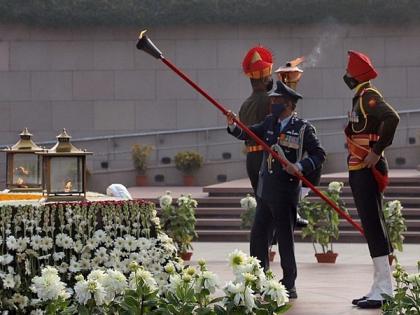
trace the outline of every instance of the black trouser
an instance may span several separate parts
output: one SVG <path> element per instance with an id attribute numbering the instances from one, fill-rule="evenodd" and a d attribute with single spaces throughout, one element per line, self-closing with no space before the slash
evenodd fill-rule
<path id="1" fill-rule="evenodd" d="M 275 202 L 268 202 L 258 198 L 256 213 L 251 232 L 250 250 L 251 256 L 255 256 L 261 261 L 261 265 L 265 270 L 269 270 L 269 264 L 268 249 L 271 244 L 274 228 L 276 231 L 276 236 L 278 244 L 281 261 L 281 266 L 283 270 L 283 278 L 282 282 L 288 290 L 295 286 L 295 280 L 297 276 L 297 269 L 294 251 L 294 236 L 293 234 L 296 221 L 296 211 L 298 199 L 298 191 L 292 193 L 288 192 L 279 192 L 279 199 Z"/>
<path id="2" fill-rule="evenodd" d="M 249 179 L 250 179 L 254 194 L 256 197 L 256 192 L 258 184 L 259 172 L 261 164 L 263 157 L 263 151 L 257 151 L 255 152 L 251 152 L 247 153 L 246 160 L 246 168 Z"/>
<path id="3" fill-rule="evenodd" d="M 369 248 L 370 254 L 372 258 L 387 255 L 392 252 L 392 246 L 390 243 L 383 213 L 382 206 L 382 193 L 378 192 L 378 187 L 370 169 L 366 168 L 356 171 L 349 171 L 349 184 L 350 184 L 357 209 Z"/>

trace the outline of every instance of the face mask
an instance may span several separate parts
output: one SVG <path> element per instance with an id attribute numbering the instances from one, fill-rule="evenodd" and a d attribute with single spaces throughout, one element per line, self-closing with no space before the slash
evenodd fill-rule
<path id="1" fill-rule="evenodd" d="M 271 104 L 271 112 L 272 114 L 275 118 L 279 118 L 283 112 L 284 112 L 286 108 L 286 104 L 282 103 L 278 103 L 276 104 Z"/>
<path id="2" fill-rule="evenodd" d="M 357 80 L 351 77 L 349 77 L 346 73 L 343 77 L 343 79 L 347 86 L 352 90 L 357 87 L 357 85 L 360 83 Z"/>

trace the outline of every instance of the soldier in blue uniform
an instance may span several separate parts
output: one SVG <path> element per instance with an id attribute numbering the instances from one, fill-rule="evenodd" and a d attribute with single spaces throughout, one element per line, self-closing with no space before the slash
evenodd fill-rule
<path id="1" fill-rule="evenodd" d="M 283 272 L 282 282 L 289 292 L 290 298 L 297 298 L 295 283 L 297 275 L 297 269 L 294 251 L 294 238 L 293 234 L 296 222 L 296 214 L 301 182 L 293 175 L 297 173 L 308 175 L 320 167 L 325 160 L 326 155 L 316 135 L 315 128 L 308 122 L 299 118 L 295 114 L 296 102 L 303 97 L 281 81 L 277 81 L 276 90 L 270 94 L 270 114 L 261 122 L 250 127 L 252 131 L 286 159 L 288 163 L 285 168 L 267 152 L 264 152 L 263 162 L 260 169 L 257 192 L 258 200 L 256 214 L 251 232 L 250 253 L 259 259 L 263 268 L 267 270 L 269 266 L 268 249 L 275 229 Z M 246 140 L 250 137 L 236 125 L 233 120 L 234 114 L 230 111 L 227 116 L 228 132 L 240 140 Z"/>

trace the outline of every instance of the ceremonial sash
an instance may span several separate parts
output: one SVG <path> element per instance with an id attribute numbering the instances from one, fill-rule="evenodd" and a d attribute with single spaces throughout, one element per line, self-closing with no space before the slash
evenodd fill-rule
<path id="1" fill-rule="evenodd" d="M 364 157 L 370 152 L 369 141 L 378 141 L 379 136 L 375 134 L 360 134 L 356 135 L 346 136 L 349 154 L 348 167 L 349 170 L 359 170 L 365 168 Z M 373 175 L 378 185 L 379 192 L 383 192 L 388 185 L 389 179 L 386 172 L 382 173 L 374 165 L 371 169 Z"/>

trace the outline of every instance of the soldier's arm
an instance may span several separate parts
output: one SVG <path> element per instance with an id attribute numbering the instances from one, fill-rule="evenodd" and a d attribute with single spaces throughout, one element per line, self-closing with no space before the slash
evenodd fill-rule
<path id="1" fill-rule="evenodd" d="M 369 115 L 376 117 L 382 124 L 381 130 L 379 135 L 380 137 L 377 143 L 375 143 L 372 149 L 375 154 L 380 155 L 387 146 L 391 145 L 399 122 L 399 116 L 395 110 L 388 104 L 376 93 L 372 91 L 367 93 L 363 97 L 363 105 L 366 112 Z"/>
<path id="2" fill-rule="evenodd" d="M 320 143 L 320 142 L 316 134 L 315 128 L 310 124 L 308 124 L 305 130 L 303 140 L 303 151 L 307 153 L 307 156 L 298 163 L 301 165 L 303 174 L 308 174 L 317 169 L 322 165 L 326 158 L 326 154 Z"/>
<path id="3" fill-rule="evenodd" d="M 231 125 L 228 125 L 227 129 L 228 133 L 240 140 L 248 140 L 252 138 L 244 131 L 238 126 L 235 124 Z M 249 127 L 250 130 L 254 133 L 260 138 L 262 138 L 264 134 L 266 127 L 266 120 L 256 124 Z"/>

